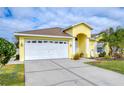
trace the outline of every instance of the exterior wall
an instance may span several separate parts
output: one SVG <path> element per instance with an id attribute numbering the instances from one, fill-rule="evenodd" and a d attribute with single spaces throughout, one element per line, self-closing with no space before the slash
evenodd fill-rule
<path id="1" fill-rule="evenodd" d="M 87 36 L 87 37 L 91 37 L 91 32 L 89 28 L 82 24 L 78 25 L 74 27 L 73 28 L 73 36 L 75 37 L 79 34 L 83 34 Z"/>
<path id="2" fill-rule="evenodd" d="M 73 36 L 73 30 L 74 29 L 71 28 L 67 29 L 65 33 L 67 33 L 72 36 Z"/>
<path id="3" fill-rule="evenodd" d="M 76 42 L 75 38 L 73 38 L 72 45 L 73 50 L 72 52 L 73 56 L 76 52 Z"/>
<path id="4" fill-rule="evenodd" d="M 38 40 L 42 39 L 47 40 L 61 40 L 68 41 L 69 44 L 68 49 L 69 53 L 68 57 L 71 58 L 72 58 L 73 53 L 72 55 L 73 51 L 72 53 L 72 38 L 56 38 L 44 37 L 40 37 L 26 36 L 20 36 L 19 39 L 19 49 L 20 61 L 24 61 L 25 60 L 24 56 L 25 58 L 25 39 L 35 39 L 33 40 L 38 39 L 36 40 L 40 39 Z"/>
<path id="5" fill-rule="evenodd" d="M 73 36 L 73 37 L 77 37 L 78 34 L 83 34 L 87 36 L 87 37 L 91 37 L 91 29 L 90 29 L 86 26 L 82 24 L 80 24 L 78 25 L 66 30 L 66 34 L 67 33 Z"/>
<path id="6" fill-rule="evenodd" d="M 78 51 L 76 52 L 80 53 L 78 54 L 83 53 L 85 58 L 86 57 L 87 57 L 86 44 L 86 36 L 81 34 L 80 34 L 77 36 L 78 40 Z"/>
<path id="7" fill-rule="evenodd" d="M 90 42 L 88 37 L 86 37 L 86 57 L 90 58 Z"/>
<path id="8" fill-rule="evenodd" d="M 98 57 L 97 50 L 97 42 L 94 40 L 90 40 L 90 57 Z"/>
<path id="9" fill-rule="evenodd" d="M 24 61 L 24 38 L 23 37 L 19 37 L 19 56 L 20 54 L 19 59 L 20 61 Z"/>
<path id="10" fill-rule="evenodd" d="M 109 47 L 109 44 L 107 42 L 107 44 L 104 49 L 105 49 L 106 55 L 109 55 L 109 49 L 110 51 Z"/>

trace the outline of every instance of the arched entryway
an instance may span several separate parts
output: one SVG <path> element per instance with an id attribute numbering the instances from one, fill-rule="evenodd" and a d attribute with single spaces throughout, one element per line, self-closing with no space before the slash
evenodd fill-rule
<path id="1" fill-rule="evenodd" d="M 76 43 L 75 42 L 76 46 L 75 44 L 76 49 L 75 47 L 76 51 L 75 49 L 76 53 L 83 54 L 83 57 L 87 57 L 88 47 L 88 39 L 86 35 L 81 33 L 82 34 L 78 34 L 75 39 Z"/>

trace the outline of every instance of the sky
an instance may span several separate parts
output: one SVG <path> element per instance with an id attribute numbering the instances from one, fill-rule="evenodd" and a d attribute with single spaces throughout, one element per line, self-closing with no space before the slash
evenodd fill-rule
<path id="1" fill-rule="evenodd" d="M 89 24 L 93 29 L 92 34 L 95 34 L 105 30 L 106 29 L 110 27 L 124 26 L 124 8 L 98 8 L 100 7 L 94 8 L 80 7 L 76 8 L 71 7 L 66 8 L 62 7 L 64 8 L 51 7 L 53 8 L 43 7 L 25 7 L 21 8 L 17 7 L 3 7 L 1 8 L 0 9 L 0 37 L 4 38 L 10 41 L 14 41 L 15 39 L 15 38 L 13 34 L 15 32 L 31 30 L 47 28 L 54 27 L 60 27 L 65 28 L 71 25 L 76 24 L 80 22 L 83 22 Z"/>

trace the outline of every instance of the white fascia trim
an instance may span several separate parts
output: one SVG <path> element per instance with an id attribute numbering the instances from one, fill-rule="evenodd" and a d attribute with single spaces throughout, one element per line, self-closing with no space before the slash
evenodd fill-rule
<path id="1" fill-rule="evenodd" d="M 68 29 L 77 25 L 84 24 L 88 26 L 89 28 L 93 29 L 89 24 L 82 22 L 80 22 L 78 23 L 65 28 L 64 30 L 63 28 L 63 31 Z"/>
<path id="2" fill-rule="evenodd" d="M 59 38 L 74 38 L 72 37 L 62 36 L 58 36 L 46 35 L 40 35 L 28 34 L 15 33 L 13 34 L 16 36 L 39 36 L 46 37 Z"/>

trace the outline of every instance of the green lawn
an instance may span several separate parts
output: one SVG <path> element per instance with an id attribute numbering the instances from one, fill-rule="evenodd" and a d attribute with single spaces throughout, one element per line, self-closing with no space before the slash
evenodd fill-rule
<path id="1" fill-rule="evenodd" d="M 113 60 L 111 61 L 99 61 L 93 62 L 89 62 L 87 63 L 98 67 L 99 67 L 107 69 L 118 72 L 124 74 L 124 59 L 123 61 L 121 60 L 122 61 L 118 60 Z"/>
<path id="2" fill-rule="evenodd" d="M 1 70 L 0 68 L 0 85 L 3 86 L 24 86 L 24 65 L 22 64 L 14 64 L 10 65 L 8 65 L 4 66 Z"/>

